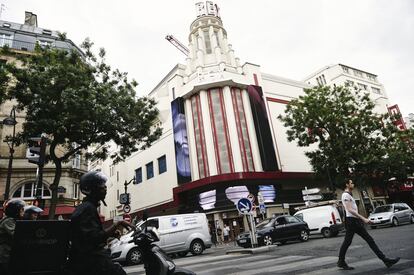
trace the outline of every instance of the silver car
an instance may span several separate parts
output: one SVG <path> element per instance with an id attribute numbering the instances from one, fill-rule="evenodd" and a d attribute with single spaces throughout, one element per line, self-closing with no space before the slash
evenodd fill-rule
<path id="1" fill-rule="evenodd" d="M 368 218 L 371 222 L 371 228 L 375 229 L 378 226 L 383 226 L 388 225 L 397 226 L 403 223 L 414 223 L 414 212 L 407 204 L 403 203 L 395 203 L 379 206 L 370 214 Z"/>

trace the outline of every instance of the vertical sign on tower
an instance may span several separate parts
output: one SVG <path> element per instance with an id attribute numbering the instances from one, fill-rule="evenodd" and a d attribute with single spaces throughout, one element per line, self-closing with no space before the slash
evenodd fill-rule
<path id="1" fill-rule="evenodd" d="M 191 174 L 189 154 L 189 148 L 187 135 L 186 120 L 184 106 L 184 101 L 182 97 L 178 97 L 173 101 L 171 103 L 173 128 L 175 149 L 176 163 L 177 179 L 179 184 L 185 183 L 191 181 Z"/>
<path id="2" fill-rule="evenodd" d="M 265 104 L 264 102 L 262 88 L 259 86 L 253 85 L 249 85 L 247 90 L 249 96 L 251 109 L 253 117 L 255 129 L 256 134 L 263 168 L 264 171 L 274 171 L 278 170 L 275 151 L 272 138 L 269 121 Z"/>

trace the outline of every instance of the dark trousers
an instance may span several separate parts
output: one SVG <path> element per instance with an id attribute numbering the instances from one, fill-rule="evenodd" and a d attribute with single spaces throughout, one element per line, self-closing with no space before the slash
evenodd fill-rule
<path id="1" fill-rule="evenodd" d="M 379 259 L 384 260 L 386 256 L 382 252 L 378 247 L 373 239 L 366 230 L 364 225 L 362 221 L 358 218 L 346 217 L 345 227 L 346 229 L 346 234 L 339 253 L 339 261 L 344 261 L 346 252 L 348 248 L 351 244 L 355 233 L 362 237 L 368 244 L 373 251 Z"/>

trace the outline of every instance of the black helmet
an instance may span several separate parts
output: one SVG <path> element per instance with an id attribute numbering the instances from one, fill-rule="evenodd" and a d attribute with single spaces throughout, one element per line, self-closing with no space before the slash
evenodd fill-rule
<path id="1" fill-rule="evenodd" d="M 105 184 L 108 179 L 105 174 L 99 171 L 92 171 L 85 173 L 80 179 L 80 189 L 83 194 L 87 196 L 89 196 L 94 193 L 97 187 L 102 185 Z"/>
<path id="2" fill-rule="evenodd" d="M 25 207 L 25 203 L 23 200 L 17 199 L 13 199 L 9 201 L 8 201 L 5 206 L 5 215 L 9 217 L 11 217 L 15 219 L 19 219 L 20 217 L 20 211 Z"/>
<path id="3" fill-rule="evenodd" d="M 25 209 L 25 213 L 35 213 L 39 214 L 39 213 L 43 212 L 43 209 L 40 208 L 34 205 L 28 205 L 30 206 L 25 206 L 24 209 Z"/>

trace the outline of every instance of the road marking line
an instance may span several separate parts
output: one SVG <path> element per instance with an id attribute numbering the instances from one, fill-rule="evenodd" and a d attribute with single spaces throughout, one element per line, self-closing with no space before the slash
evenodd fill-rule
<path id="1" fill-rule="evenodd" d="M 321 266 L 328 264 L 334 263 L 336 262 L 338 258 L 331 256 L 327 256 L 329 257 L 314 258 L 309 260 L 299 261 L 292 262 L 292 263 L 275 266 L 267 267 L 254 270 L 245 270 L 247 271 L 232 273 L 235 275 L 248 275 L 268 273 L 274 273 L 274 274 L 285 271 L 292 270 L 296 271 L 307 267 L 310 266 L 314 267 Z"/>
<path id="2" fill-rule="evenodd" d="M 275 259 L 271 257 L 261 261 L 250 261 L 244 264 L 240 264 L 234 267 L 234 269 L 237 268 L 249 268 L 249 271 L 239 271 L 231 274 L 244 274 L 243 272 L 247 272 L 246 274 L 254 274 L 251 272 L 255 272 L 251 269 L 257 270 L 261 269 L 264 264 L 271 264 L 272 266 L 276 264 L 283 263 L 290 261 L 294 261 L 293 265 L 294 264 L 301 260 L 308 259 L 311 257 L 309 256 L 286 256 L 284 257 Z M 219 271 L 231 268 L 232 267 L 226 266 L 222 266 L 220 267 L 212 268 L 196 272 L 198 275 L 207 273 L 208 274 L 214 271 Z M 191 266 L 189 269 L 191 270 Z M 219 273 L 222 274 L 224 273 Z"/>

